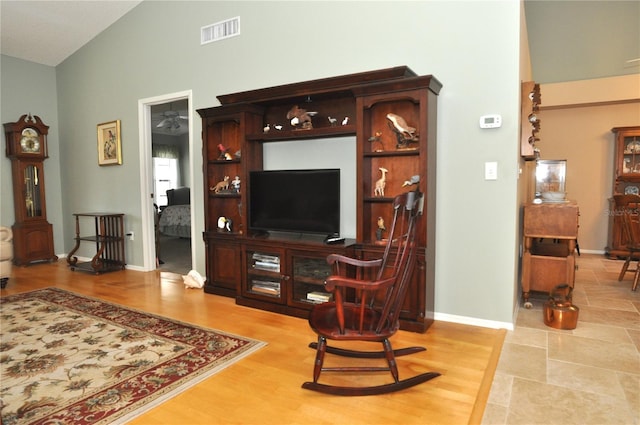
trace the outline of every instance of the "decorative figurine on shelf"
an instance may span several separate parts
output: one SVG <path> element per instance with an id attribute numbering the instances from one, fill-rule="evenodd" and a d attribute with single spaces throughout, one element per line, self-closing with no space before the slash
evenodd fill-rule
<path id="1" fill-rule="evenodd" d="M 341 124 L 344 126 L 348 124 L 349 122 L 349 117 L 345 117 L 342 122 Z"/>
<path id="2" fill-rule="evenodd" d="M 231 181 L 231 186 L 234 192 L 235 191 L 236 193 L 240 193 L 240 189 L 241 181 L 239 177 L 239 176 L 236 175 L 234 179 L 234 180 Z"/>
<path id="3" fill-rule="evenodd" d="M 268 133 L 270 130 L 270 125 L 267 123 L 265 127 L 263 128 L 263 132 L 266 133 Z"/>
<path id="4" fill-rule="evenodd" d="M 380 215 L 377 220 L 376 239 L 376 240 L 381 241 L 383 232 L 383 231 L 387 230 L 385 225 L 384 220 Z"/>
<path id="5" fill-rule="evenodd" d="M 210 187 L 210 191 L 212 191 L 215 193 L 219 193 L 223 191 L 228 190 L 229 186 L 229 176 L 225 176 L 223 180 L 217 183 L 214 187 Z"/>
<path id="6" fill-rule="evenodd" d="M 404 187 L 418 184 L 420 181 L 420 176 L 418 175 L 413 175 L 409 180 L 405 180 L 401 187 Z"/>
<path id="7" fill-rule="evenodd" d="M 397 148 L 402 149 L 406 149 L 411 142 L 418 142 L 418 134 L 416 128 L 409 126 L 404 118 L 398 115 L 392 113 L 388 113 L 386 117 L 389 121 L 389 127 L 396 133 L 397 141 Z"/>
<path id="8" fill-rule="evenodd" d="M 237 150 L 234 155 L 234 156 L 236 159 L 240 159 L 241 157 L 241 150 Z"/>
<path id="9" fill-rule="evenodd" d="M 336 126 L 337 122 L 337 119 L 330 116 L 328 116 L 328 120 L 330 124 L 331 128 L 332 127 Z"/>
<path id="10" fill-rule="evenodd" d="M 380 179 L 376 181 L 375 186 L 374 192 L 374 196 L 380 197 L 384 197 L 384 192 L 386 184 L 386 173 L 389 171 L 381 166 L 379 169 L 381 171 L 382 175 Z"/>
<path id="11" fill-rule="evenodd" d="M 221 143 L 216 147 L 219 149 L 220 153 L 218 160 L 231 160 L 232 158 L 231 154 L 229 153 L 227 148 L 223 145 Z"/>
<path id="12" fill-rule="evenodd" d="M 298 125 L 303 129 L 312 129 L 313 125 L 310 117 L 317 115 L 317 112 L 313 112 L 302 109 L 296 105 L 291 108 L 287 114 L 287 118 L 290 122 L 293 127 L 297 127 Z"/>
<path id="13" fill-rule="evenodd" d="M 218 222 L 217 225 L 219 230 L 221 231 L 226 230 L 227 232 L 231 232 L 232 231 L 233 221 L 227 217 L 221 216 L 218 218 Z"/>
<path id="14" fill-rule="evenodd" d="M 279 131 L 283 129 L 283 126 L 281 125 L 275 125 L 275 127 L 274 125 L 275 129 Z"/>
<path id="15" fill-rule="evenodd" d="M 217 226 L 219 230 L 224 230 L 226 225 L 227 218 L 223 216 L 220 216 L 218 219 Z"/>
<path id="16" fill-rule="evenodd" d="M 372 143 L 376 143 L 376 142 L 380 144 L 380 148 L 378 149 L 372 148 L 372 151 L 377 152 L 383 152 L 384 150 L 384 146 L 381 140 L 382 132 L 378 131 L 377 131 L 374 136 L 372 136 L 367 140 Z"/>

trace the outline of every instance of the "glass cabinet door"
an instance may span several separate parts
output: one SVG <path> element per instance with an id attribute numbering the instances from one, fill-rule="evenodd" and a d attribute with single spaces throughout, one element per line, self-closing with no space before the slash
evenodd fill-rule
<path id="1" fill-rule="evenodd" d="M 247 276 L 245 291 L 250 294 L 275 298 L 281 298 L 283 289 L 282 284 L 283 277 L 281 273 L 281 254 L 261 251 L 246 251 Z"/>
<path id="2" fill-rule="evenodd" d="M 42 208 L 41 191 L 39 171 L 35 165 L 27 165 L 24 169 L 24 185 L 23 183 L 26 216 L 30 218 L 35 217 L 42 217 Z"/>
<path id="3" fill-rule="evenodd" d="M 325 256 L 318 258 L 318 256 L 312 257 L 294 254 L 291 259 L 292 263 L 292 303 L 320 303 L 332 300 L 332 294 L 327 292 L 324 287 L 324 281 L 331 273 L 331 267 L 327 262 Z"/>
<path id="4" fill-rule="evenodd" d="M 623 143 L 623 155 L 622 174 L 640 174 L 640 137 L 625 137 Z"/>

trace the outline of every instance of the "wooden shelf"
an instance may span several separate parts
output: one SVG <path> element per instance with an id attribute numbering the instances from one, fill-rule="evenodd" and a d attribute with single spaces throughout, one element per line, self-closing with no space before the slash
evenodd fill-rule
<path id="1" fill-rule="evenodd" d="M 123 270 L 125 266 L 124 229 L 124 214 L 102 213 L 77 213 L 73 214 L 76 220 L 76 234 L 75 238 L 76 244 L 67 256 L 67 263 L 72 271 L 77 270 L 92 272 L 98 274 L 118 270 Z M 74 255 L 78 250 L 82 242 L 89 242 L 95 245 L 96 252 L 90 262 L 80 262 Z M 96 235 L 81 236 L 81 229 L 83 226 L 96 232 Z M 81 223 L 81 221 L 87 221 L 87 223 Z"/>
<path id="2" fill-rule="evenodd" d="M 282 130 L 271 130 L 267 133 L 251 134 L 246 136 L 247 140 L 268 142 L 292 140 L 306 140 L 311 139 L 337 137 L 355 135 L 356 131 L 354 125 L 346 125 L 343 126 L 315 128 L 307 130 L 302 129 L 298 130 L 292 130 L 288 131 Z"/>

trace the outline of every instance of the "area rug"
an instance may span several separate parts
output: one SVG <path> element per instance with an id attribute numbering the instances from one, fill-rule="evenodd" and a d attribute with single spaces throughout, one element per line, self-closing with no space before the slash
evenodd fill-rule
<path id="1" fill-rule="evenodd" d="M 33 424 L 108 424 L 125 422 L 212 375 L 265 345 L 259 341 L 184 323 L 55 288 L 48 288 L 0 298 L 0 396 L 2 425 Z"/>

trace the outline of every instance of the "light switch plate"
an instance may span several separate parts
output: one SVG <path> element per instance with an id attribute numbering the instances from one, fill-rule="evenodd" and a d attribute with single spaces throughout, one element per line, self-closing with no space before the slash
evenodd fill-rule
<path id="1" fill-rule="evenodd" d="M 497 170 L 498 166 L 497 162 L 485 162 L 485 180 L 497 180 Z"/>

